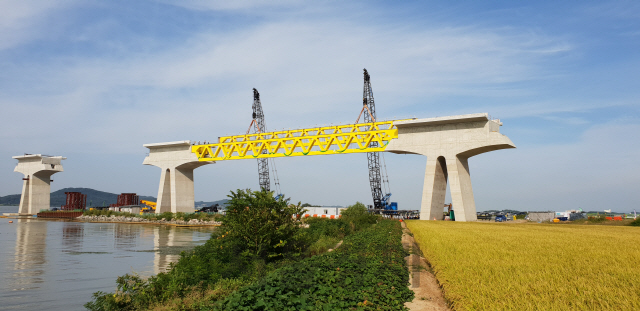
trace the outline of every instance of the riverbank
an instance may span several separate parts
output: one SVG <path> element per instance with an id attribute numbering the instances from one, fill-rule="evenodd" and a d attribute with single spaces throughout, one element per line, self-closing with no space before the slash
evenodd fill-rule
<path id="1" fill-rule="evenodd" d="M 172 219 L 167 220 L 165 217 L 158 220 L 154 220 L 145 218 L 137 217 L 120 216 L 114 215 L 109 216 L 101 215 L 83 215 L 75 218 L 76 221 L 80 221 L 96 223 L 128 223 L 151 224 L 169 225 L 178 226 L 221 226 L 221 221 L 210 220 L 192 219 L 188 220 Z"/>

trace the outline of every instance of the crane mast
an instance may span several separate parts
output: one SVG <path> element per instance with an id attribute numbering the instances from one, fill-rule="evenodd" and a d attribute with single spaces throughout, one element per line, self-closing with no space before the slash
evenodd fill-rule
<path id="1" fill-rule="evenodd" d="M 382 181 L 380 167 L 380 155 L 376 152 L 368 152 L 367 155 L 370 185 L 375 209 L 384 209 L 382 186 Z M 363 105 L 363 110 L 368 110 L 368 113 L 364 113 L 364 119 L 365 123 L 376 122 L 375 104 L 370 81 L 370 76 L 365 68 L 364 71 Z M 372 141 L 369 145 L 369 147 L 378 147 L 378 142 Z"/>
<path id="2" fill-rule="evenodd" d="M 260 100 L 260 96 L 257 89 L 253 88 L 254 95 L 254 99 L 252 107 L 253 111 L 252 116 L 253 119 L 249 129 L 250 129 L 253 124 L 256 133 L 261 133 L 266 132 L 266 126 L 263 112 Z M 270 182 L 268 160 L 267 158 L 257 158 L 258 165 L 259 183 L 262 190 L 270 191 Z M 265 149 L 263 152 L 264 153 L 268 152 Z"/>

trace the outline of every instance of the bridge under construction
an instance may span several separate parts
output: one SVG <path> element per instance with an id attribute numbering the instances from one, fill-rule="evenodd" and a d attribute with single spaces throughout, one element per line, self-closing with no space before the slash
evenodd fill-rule
<path id="1" fill-rule="evenodd" d="M 492 120 L 487 113 L 472 114 L 444 117 L 376 122 L 250 134 L 221 137 L 216 143 L 198 144 L 188 141 L 148 144 L 149 154 L 142 164 L 156 166 L 162 169 L 156 212 L 192 212 L 194 205 L 193 169 L 219 161 L 247 159 L 377 152 L 390 152 L 400 154 L 419 154 L 427 157 L 427 162 L 419 217 L 424 220 L 441 219 L 445 198 L 447 183 L 450 187 L 452 202 L 456 215 L 456 221 L 476 221 L 476 212 L 468 162 L 468 158 L 485 152 L 516 147 L 509 138 L 498 131 L 503 124 L 498 120 Z M 378 142 L 377 146 L 372 146 L 371 142 Z"/>

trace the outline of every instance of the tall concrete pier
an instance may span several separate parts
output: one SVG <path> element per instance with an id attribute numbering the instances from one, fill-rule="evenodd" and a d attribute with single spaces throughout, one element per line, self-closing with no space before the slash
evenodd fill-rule
<path id="1" fill-rule="evenodd" d="M 18 164 L 13 171 L 23 173 L 23 186 L 19 208 L 19 215 L 32 215 L 37 213 L 43 209 L 50 210 L 50 190 L 51 176 L 56 173 L 64 171 L 60 161 L 67 159 L 65 157 L 57 156 L 44 156 L 40 154 L 29 154 L 31 155 L 15 156 L 13 158 L 18 160 Z"/>
<path id="2" fill-rule="evenodd" d="M 398 129 L 398 138 L 391 141 L 385 151 L 401 154 L 419 154 L 427 156 L 427 161 L 421 207 L 420 218 L 424 220 L 442 219 L 447 183 L 449 184 L 456 221 L 473 221 L 477 220 L 468 162 L 468 158 L 485 152 L 516 147 L 509 138 L 499 132 L 499 128 L 503 124 L 498 120 L 490 120 L 487 113 L 409 120 L 405 121 L 397 121 L 393 123 Z"/>
<path id="3" fill-rule="evenodd" d="M 193 170 L 201 166 L 213 163 L 214 162 L 199 162 L 197 156 L 191 152 L 191 141 L 178 141 L 174 142 L 148 144 L 142 145 L 149 149 L 149 155 L 144 159 L 143 164 L 156 166 L 162 169 L 157 200 L 156 213 L 171 212 L 175 213 L 180 212 L 194 212 L 194 179 Z"/>

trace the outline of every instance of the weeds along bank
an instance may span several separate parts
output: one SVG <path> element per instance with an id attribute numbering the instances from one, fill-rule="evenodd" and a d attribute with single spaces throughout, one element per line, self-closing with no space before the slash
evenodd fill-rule
<path id="1" fill-rule="evenodd" d="M 452 222 L 407 221 L 407 225 L 413 234 L 443 288 L 445 297 L 456 310 L 640 310 L 640 266 L 638 262 L 640 251 L 640 227 L 531 224 L 461 223 Z"/>
<path id="2" fill-rule="evenodd" d="M 106 210 L 91 210 L 83 212 L 82 216 L 76 218 L 77 220 L 99 222 L 121 222 L 144 223 L 172 224 L 183 225 L 219 225 L 223 215 L 211 213 L 175 213 L 167 212 L 159 214 L 152 213 L 136 214 L 124 212 L 118 212 Z"/>
<path id="3" fill-rule="evenodd" d="M 230 195 L 226 216 L 221 219 L 222 225 L 205 244 L 187 253 L 183 252 L 179 261 L 167 272 L 145 279 L 129 274 L 118 277 L 116 293 L 97 292 L 85 306 L 89 310 L 303 310 L 348 310 L 352 308 L 365 309 L 404 310 L 403 303 L 414 296 L 408 289 L 408 272 L 403 259 L 406 255 L 401 246 L 401 230 L 398 222 L 385 221 L 369 214 L 361 202 L 348 208 L 340 220 L 320 219 L 306 220 L 308 228 L 290 215 L 302 215 L 302 206 L 289 204 L 287 200 L 275 200 L 270 193 L 238 190 Z M 334 252 L 324 253 L 342 239 L 343 245 Z"/>

